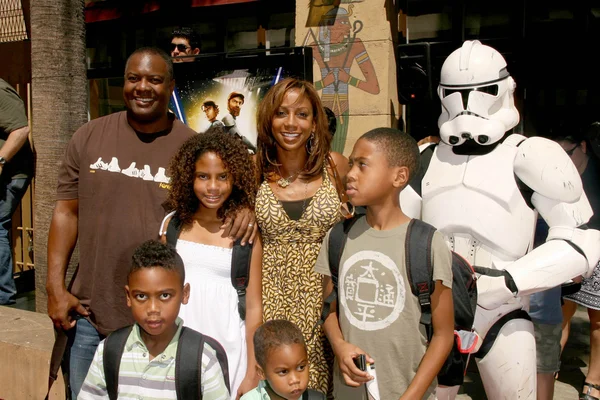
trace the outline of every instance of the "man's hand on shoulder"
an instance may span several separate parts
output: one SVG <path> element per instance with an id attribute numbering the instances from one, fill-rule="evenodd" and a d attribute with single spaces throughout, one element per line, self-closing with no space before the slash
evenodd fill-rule
<path id="1" fill-rule="evenodd" d="M 227 218 L 221 228 L 225 230 L 225 235 L 234 239 L 235 240 L 241 239 L 241 244 L 244 245 L 248 243 L 252 244 L 257 235 L 258 229 L 254 211 L 247 208 L 239 210 L 233 219 Z"/>

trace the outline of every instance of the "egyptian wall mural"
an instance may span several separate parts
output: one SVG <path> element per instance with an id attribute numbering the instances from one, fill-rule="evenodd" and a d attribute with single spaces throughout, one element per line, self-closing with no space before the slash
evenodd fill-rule
<path id="1" fill-rule="evenodd" d="M 320 91 L 323 105 L 329 108 L 335 113 L 337 120 L 337 130 L 333 139 L 332 150 L 343 152 L 347 142 L 351 111 L 354 103 L 361 101 L 359 94 L 367 96 L 378 95 L 380 90 L 376 68 L 367 48 L 360 35 L 364 32 L 365 25 L 359 17 L 358 11 L 367 12 L 367 2 L 360 0 L 309 0 L 308 5 L 308 16 L 306 22 L 307 31 L 303 45 L 313 47 L 313 57 L 319 72 L 314 75 L 315 86 Z M 350 90 L 351 87 L 359 90 Z"/>

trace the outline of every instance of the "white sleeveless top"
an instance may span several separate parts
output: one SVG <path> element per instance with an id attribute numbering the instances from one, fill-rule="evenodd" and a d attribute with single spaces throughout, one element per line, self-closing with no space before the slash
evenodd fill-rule
<path id="1" fill-rule="evenodd" d="M 185 281 L 190 284 L 190 297 L 187 305 L 182 305 L 179 314 L 185 325 L 217 340 L 224 348 L 227 354 L 231 389 L 231 397 L 235 398 L 237 390 L 246 374 L 247 362 L 247 355 L 245 322 L 241 320 L 238 310 L 238 296 L 231 282 L 231 269 L 232 249 L 209 245 L 178 239 L 176 249 L 184 261 L 186 277 Z"/>

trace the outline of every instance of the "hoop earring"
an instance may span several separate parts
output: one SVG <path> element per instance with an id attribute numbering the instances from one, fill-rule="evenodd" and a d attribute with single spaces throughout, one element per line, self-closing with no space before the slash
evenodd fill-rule
<path id="1" fill-rule="evenodd" d="M 347 202 L 345 203 L 341 203 L 340 206 L 340 213 L 343 217 L 347 219 L 352 218 L 355 214 L 356 209 L 354 205 L 351 204 L 353 203 Z"/>
<path id="2" fill-rule="evenodd" d="M 311 134 L 306 144 L 306 149 L 308 154 L 311 155 L 313 154 L 314 150 L 315 135 L 314 132 L 311 132 Z"/>

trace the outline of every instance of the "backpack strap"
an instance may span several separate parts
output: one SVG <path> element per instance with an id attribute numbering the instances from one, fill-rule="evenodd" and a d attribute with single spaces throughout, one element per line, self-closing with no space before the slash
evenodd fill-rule
<path id="1" fill-rule="evenodd" d="M 406 235 L 405 248 L 406 269 L 412 293 L 417 296 L 421 309 L 421 314 L 420 323 L 424 325 L 426 330 L 427 338 L 429 341 L 432 336 L 431 294 L 434 290 L 432 252 L 432 241 L 435 231 L 434 227 L 418 219 L 412 219 L 409 224 Z"/>
<path id="2" fill-rule="evenodd" d="M 168 224 L 166 234 L 166 239 L 168 244 L 174 247 L 176 247 L 178 237 L 179 237 L 182 226 L 181 221 L 175 213 L 171 218 Z"/>
<path id="3" fill-rule="evenodd" d="M 346 243 L 349 231 L 357 220 L 364 216 L 363 214 L 355 214 L 352 218 L 341 221 L 334 226 L 329 234 L 328 247 L 328 255 L 329 267 L 334 288 L 332 292 L 324 301 L 323 307 L 320 320 L 317 323 L 317 325 L 322 325 L 329 314 L 331 310 L 331 304 L 337 299 L 338 285 L 339 267 L 344 248 Z"/>
<path id="4" fill-rule="evenodd" d="M 202 360 L 204 345 L 204 335 L 198 332 L 188 328 L 182 327 L 178 343 L 176 355 L 175 374 L 175 382 L 177 399 L 202 399 L 201 381 L 202 373 Z"/>
<path id="5" fill-rule="evenodd" d="M 325 395 L 320 392 L 313 389 L 307 389 L 302 395 L 301 399 L 304 400 L 324 400 L 326 399 Z"/>
<path id="6" fill-rule="evenodd" d="M 133 328 L 133 325 L 131 325 L 117 330 L 113 332 L 105 339 L 103 353 L 103 366 L 107 392 L 110 400 L 117 400 L 118 396 L 118 383 L 120 364 L 126 342 Z"/>
<path id="7" fill-rule="evenodd" d="M 209 336 L 204 335 L 204 342 L 208 344 L 215 352 L 222 371 L 225 384 L 230 395 L 234 398 L 236 394 L 232 393 L 231 392 L 230 380 L 229 376 L 228 361 L 226 352 L 221 344 L 215 339 Z"/>
<path id="8" fill-rule="evenodd" d="M 231 282 L 238 295 L 238 311 L 241 319 L 245 321 L 246 311 L 246 290 L 249 283 L 251 260 L 253 246 L 248 243 L 244 246 L 241 245 L 241 240 L 236 240 L 234 243 L 232 252 L 231 273 Z"/>

